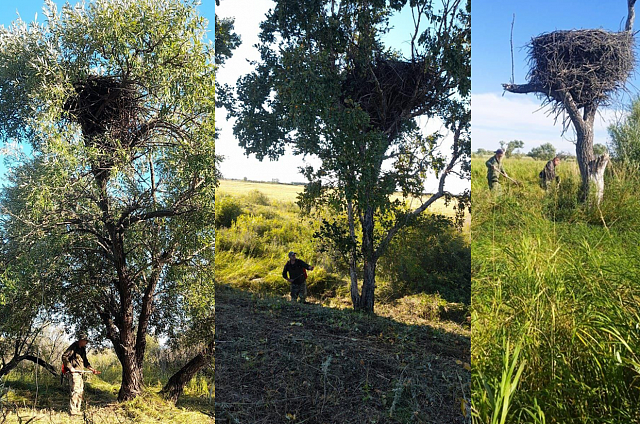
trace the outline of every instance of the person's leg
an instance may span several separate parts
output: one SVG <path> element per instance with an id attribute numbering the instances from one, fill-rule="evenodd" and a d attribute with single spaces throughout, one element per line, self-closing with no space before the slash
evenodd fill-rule
<path id="1" fill-rule="evenodd" d="M 299 293 L 299 286 L 296 284 L 291 283 L 291 301 L 294 302 L 296 301 Z"/>
<path id="2" fill-rule="evenodd" d="M 301 284 L 300 297 L 300 301 L 301 303 L 305 303 L 306 301 L 307 291 L 306 280 Z"/>
<path id="3" fill-rule="evenodd" d="M 70 403 L 70 414 L 75 415 L 81 414 L 81 405 L 83 393 L 83 381 L 81 373 L 70 373 L 70 390 L 71 394 Z"/>

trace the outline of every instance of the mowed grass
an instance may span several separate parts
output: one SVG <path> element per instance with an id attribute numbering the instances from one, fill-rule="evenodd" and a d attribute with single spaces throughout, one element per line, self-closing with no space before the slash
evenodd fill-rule
<path id="1" fill-rule="evenodd" d="M 523 182 L 522 188 L 503 182 L 503 193 L 497 197 L 487 189 L 485 159 L 472 159 L 473 220 L 472 225 L 472 320 L 473 406 L 476 423 L 640 423 L 640 284 L 640 202 L 637 192 L 640 182 L 639 171 L 611 163 L 607 170 L 604 200 L 599 207 L 589 207 L 578 203 L 579 172 L 574 162 L 562 162 L 557 171 L 562 180 L 558 189 L 545 192 L 538 185 L 538 173 L 546 162 L 527 160 L 505 160 L 507 174 Z"/>
<path id="2" fill-rule="evenodd" d="M 213 423 L 213 401 L 209 403 L 188 395 L 182 397 L 177 406 L 163 399 L 159 393 L 162 386 L 148 386 L 142 395 L 131 401 L 120 403 L 116 401 L 119 384 L 108 383 L 96 376 L 86 377 L 83 407 L 83 416 L 72 416 L 68 414 L 69 394 L 68 385 L 60 386 L 60 379 L 41 374 L 37 385 L 34 378 L 10 378 L 3 383 L 0 401 L 1 416 L 5 416 L 3 423 L 22 423 L 30 422 L 62 424 L 67 423 L 141 423 L 145 424 L 162 423 L 190 424 L 195 423 Z"/>
<path id="3" fill-rule="evenodd" d="M 245 196 L 256 190 L 258 190 L 270 199 L 285 202 L 296 202 L 298 194 L 304 190 L 305 186 L 263 182 L 251 182 L 235 180 L 221 180 L 220 185 L 216 192 L 221 194 L 233 196 Z M 428 208 L 433 213 L 443 214 L 449 216 L 455 215 L 455 210 L 453 209 L 454 203 L 446 205 L 444 199 L 440 199 Z M 429 198 L 426 194 L 423 199 L 408 199 L 409 205 L 417 207 L 420 200 L 425 201 Z M 396 193 L 393 198 L 401 199 L 401 193 Z"/>
<path id="4" fill-rule="evenodd" d="M 49 423 L 159 423 L 181 423 L 185 424 L 213 422 L 214 404 L 213 382 L 211 378 L 198 374 L 186 386 L 183 394 L 176 405 L 165 400 L 159 393 L 168 378 L 183 361 L 179 361 L 163 370 L 154 361 L 152 352 L 158 345 L 148 338 L 148 349 L 144 367 L 145 385 L 143 394 L 132 401 L 118 403 L 117 399 L 121 377 L 121 367 L 112 350 L 92 351 L 87 355 L 93 366 L 101 371 L 101 375 L 84 375 L 85 387 L 83 405 L 83 415 L 71 417 L 68 413 L 70 397 L 68 383 L 66 379 L 61 383 L 60 377 L 55 377 L 29 362 L 24 362 L 0 381 L 0 423 L 24 423 L 28 422 Z"/>

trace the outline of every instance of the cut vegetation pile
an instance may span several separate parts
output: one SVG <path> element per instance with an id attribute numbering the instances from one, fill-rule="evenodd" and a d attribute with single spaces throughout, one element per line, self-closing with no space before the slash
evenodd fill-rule
<path id="1" fill-rule="evenodd" d="M 294 304 L 272 297 L 260 298 L 222 285 L 216 293 L 216 418 L 219 423 L 273 423 L 286 422 L 341 423 L 469 423 L 469 332 L 460 327 L 454 332 L 428 326 L 408 325 L 386 318 L 364 315 L 349 311 Z"/>

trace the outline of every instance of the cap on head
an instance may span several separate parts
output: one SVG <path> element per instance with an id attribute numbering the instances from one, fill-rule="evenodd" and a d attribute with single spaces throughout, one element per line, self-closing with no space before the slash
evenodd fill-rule
<path id="1" fill-rule="evenodd" d="M 87 342 L 89 341 L 88 336 L 86 333 L 80 333 L 78 336 L 78 341 L 83 340 L 87 341 Z"/>
<path id="2" fill-rule="evenodd" d="M 296 252 L 291 251 L 288 253 L 288 257 L 290 258 L 294 256 L 295 254 L 296 256 Z"/>
<path id="3" fill-rule="evenodd" d="M 504 154 L 504 150 L 502 149 L 497 149 L 495 152 L 495 154 L 502 155 L 500 154 Z"/>

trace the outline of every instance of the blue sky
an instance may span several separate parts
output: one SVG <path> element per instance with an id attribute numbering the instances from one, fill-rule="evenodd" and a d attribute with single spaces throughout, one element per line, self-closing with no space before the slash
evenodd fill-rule
<path id="1" fill-rule="evenodd" d="M 472 148 L 497 148 L 500 140 L 506 141 L 517 139 L 525 141 L 525 152 L 542 143 L 551 142 L 559 150 L 574 151 L 572 130 L 561 136 L 562 128 L 560 124 L 554 125 L 554 118 L 546 115 L 544 110 L 539 110 L 541 102 L 532 95 L 503 93 L 501 83 L 509 82 L 511 74 L 510 32 L 514 12 L 515 20 L 513 36 L 515 72 L 515 83 L 524 83 L 528 69 L 525 46 L 531 38 L 542 33 L 562 29 L 600 28 L 617 31 L 624 27 L 627 14 L 627 0 L 562 0 L 515 1 L 499 0 L 472 0 Z M 627 94 L 608 110 L 603 109 L 596 123 L 595 143 L 608 143 L 607 125 L 621 116 L 620 109 L 631 100 Z M 627 86 L 632 93 L 637 93 L 639 85 L 637 75 L 633 75 Z M 636 20 L 636 30 L 640 24 L 640 20 Z"/>

